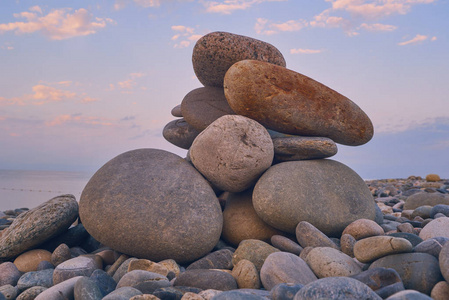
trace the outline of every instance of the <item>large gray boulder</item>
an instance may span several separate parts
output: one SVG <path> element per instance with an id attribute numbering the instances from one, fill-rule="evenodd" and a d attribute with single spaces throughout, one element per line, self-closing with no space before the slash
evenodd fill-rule
<path id="1" fill-rule="evenodd" d="M 375 216 L 375 205 L 370 191 L 362 178 L 350 168 L 341 163 L 331 160 L 324 159 L 318 160 L 293 161 L 281 163 L 273 166 L 266 171 L 257 182 L 253 194 L 253 205 L 258 215 L 268 224 L 282 231 L 294 233 L 298 223 L 306 220 L 328 236 L 340 236 L 345 227 L 355 220 L 362 218 L 374 220 Z"/>
<path id="2" fill-rule="evenodd" d="M 179 156 L 162 150 L 152 149 L 139 149 L 124 153 L 112 159 L 97 171 L 87 184 L 81 195 L 80 206 L 80 217 L 86 229 L 95 239 L 117 251 L 141 258 L 145 258 L 155 261 L 171 258 L 181 263 L 193 261 L 208 253 L 218 241 L 221 233 L 223 217 L 219 203 L 209 184 L 191 165 Z"/>

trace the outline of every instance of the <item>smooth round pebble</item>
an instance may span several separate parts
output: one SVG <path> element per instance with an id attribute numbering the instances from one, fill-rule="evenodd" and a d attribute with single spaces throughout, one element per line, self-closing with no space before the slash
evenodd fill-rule
<path id="1" fill-rule="evenodd" d="M 411 243 L 407 240 L 403 238 L 399 238 L 388 236 L 372 236 L 360 240 L 356 242 L 353 249 L 355 258 L 359 261 L 363 263 L 369 263 L 381 257 L 393 254 L 412 252 L 413 247 Z"/>
<path id="2" fill-rule="evenodd" d="M 339 299 L 352 300 L 357 300 L 361 299 L 370 300 L 378 300 L 382 299 L 372 290 L 366 285 L 358 280 L 347 277 L 331 277 L 327 278 L 323 278 L 312 282 L 306 285 L 298 291 L 293 300 L 307 300 L 320 299 L 335 300 Z"/>
<path id="3" fill-rule="evenodd" d="M 338 249 L 338 246 L 329 238 L 322 232 L 310 223 L 305 221 L 300 221 L 296 227 L 295 231 L 297 240 L 302 247 L 329 247 L 333 248 Z"/>
<path id="4" fill-rule="evenodd" d="M 445 281 L 441 281 L 437 283 L 432 290 L 430 295 L 432 299 L 437 300 L 446 300 L 448 299 L 449 291 L 449 283 Z"/>
<path id="5" fill-rule="evenodd" d="M 42 286 L 48 288 L 53 286 L 53 274 L 54 270 L 52 269 L 48 269 L 44 270 L 31 272 L 28 272 L 22 275 L 18 281 L 17 286 L 21 292 L 32 287 L 37 286 Z"/>
<path id="6" fill-rule="evenodd" d="M 33 300 L 41 293 L 47 289 L 46 287 L 40 286 L 34 286 L 30 288 L 29 288 L 21 293 L 16 299 L 17 300 Z"/>
<path id="7" fill-rule="evenodd" d="M 233 252 L 228 249 L 222 249 L 210 253 L 204 257 L 194 262 L 187 267 L 186 270 L 199 269 L 226 269 L 230 270 L 233 266 L 232 261 Z"/>
<path id="8" fill-rule="evenodd" d="M 303 284 L 287 283 L 279 283 L 272 288 L 270 292 L 271 299 L 276 300 L 293 300 L 294 297 L 299 290 L 304 286 Z"/>
<path id="9" fill-rule="evenodd" d="M 55 285 L 73 277 L 81 276 L 85 276 L 89 277 L 96 269 L 100 269 L 101 267 L 93 257 L 79 256 L 59 264 L 54 270 L 53 275 L 53 282 Z"/>
<path id="10" fill-rule="evenodd" d="M 82 277 L 75 283 L 74 290 L 74 297 L 76 300 L 80 299 L 85 300 L 101 300 L 103 297 L 103 295 L 99 288 L 94 281 L 93 281 L 86 277 Z"/>
<path id="11" fill-rule="evenodd" d="M 435 218 L 436 215 L 440 213 L 447 217 L 449 217 L 449 205 L 439 204 L 434 206 L 433 206 L 430 213 L 430 218 Z"/>
<path id="12" fill-rule="evenodd" d="M 279 283 L 298 283 L 304 285 L 317 279 L 314 273 L 305 261 L 293 254 L 285 252 L 276 252 L 269 255 L 266 259 L 260 271 L 261 282 L 266 290 L 270 290 Z"/>
<path id="13" fill-rule="evenodd" d="M 27 272 L 36 271 L 38 266 L 41 261 L 50 261 L 51 259 L 51 255 L 52 255 L 49 251 L 41 249 L 34 249 L 23 253 L 17 257 L 14 261 L 14 263 L 17 267 L 19 271 L 23 272 Z"/>
<path id="14" fill-rule="evenodd" d="M 439 266 L 442 274 L 445 279 L 445 280 L 449 282 L 449 242 L 445 243 L 441 250 L 439 254 Z"/>
<path id="15" fill-rule="evenodd" d="M 193 270 L 189 270 L 182 273 L 177 277 L 174 283 L 174 286 L 186 286 L 199 288 L 204 290 L 209 289 L 213 289 L 225 291 L 228 290 L 233 290 L 238 288 L 237 283 L 233 276 L 230 274 L 225 272 L 214 270 L 207 270 L 195 269 Z"/>
<path id="16" fill-rule="evenodd" d="M 406 290 L 398 292 L 385 299 L 387 300 L 432 300 L 432 298 L 426 295 L 415 290 L 413 290 L 409 289 L 411 290 Z"/>
<path id="17" fill-rule="evenodd" d="M 303 249 L 300 245 L 289 238 L 286 237 L 281 235 L 273 235 L 271 238 L 271 244 L 276 248 L 282 251 L 291 253 L 297 255 L 299 255 Z"/>
<path id="18" fill-rule="evenodd" d="M 376 236 L 383 235 L 384 231 L 381 226 L 374 221 L 373 220 L 365 219 L 359 219 L 357 220 L 356 220 L 350 224 L 343 230 L 342 235 L 347 234 L 351 235 L 352 236 L 357 240 L 372 236 Z"/>
<path id="19" fill-rule="evenodd" d="M 375 268 L 364 271 L 351 277 L 362 282 L 367 285 L 381 297 L 384 299 L 393 294 L 399 291 L 404 290 L 404 286 L 402 281 L 398 273 L 394 269 L 381 267 L 379 268 Z"/>
<path id="20" fill-rule="evenodd" d="M 348 234 L 343 234 L 341 237 L 340 241 L 341 251 L 347 255 L 351 257 L 354 257 L 354 246 L 357 241 L 356 240 L 352 235 Z"/>
<path id="21" fill-rule="evenodd" d="M 240 260 L 244 259 L 248 260 L 253 263 L 259 272 L 266 258 L 271 254 L 275 252 L 279 252 L 280 251 L 269 244 L 259 240 L 249 239 L 250 240 L 245 240 L 240 243 L 238 247 L 234 253 L 232 261 L 233 265 L 237 265 Z"/>
<path id="22" fill-rule="evenodd" d="M 0 264 L 0 286 L 6 285 L 11 284 L 9 285 L 15 286 L 17 282 L 21 276 L 21 272 L 18 269 L 16 265 L 11 262 L 5 262 Z"/>
<path id="23" fill-rule="evenodd" d="M 241 192 L 253 186 L 263 172 L 271 166 L 273 159 L 273 145 L 272 140 L 266 129 L 256 121 L 239 115 L 225 115 L 215 121 L 199 134 L 193 143 L 189 151 L 191 160 L 194 166 L 214 185 L 222 190 L 236 193 Z"/>
<path id="24" fill-rule="evenodd" d="M 333 248 L 327 247 L 316 247 L 311 250 L 308 254 L 305 260 L 315 274 L 319 278 L 328 277 L 351 276 L 358 274 L 362 271 L 361 267 L 350 257 L 342 252 Z"/>
<path id="25" fill-rule="evenodd" d="M 56 266 L 65 261 L 71 259 L 71 253 L 69 248 L 65 243 L 61 244 L 55 249 L 51 255 L 51 259 L 50 262 L 55 266 Z"/>
<path id="26" fill-rule="evenodd" d="M 126 286 L 124 287 L 118 288 L 103 298 L 102 300 L 128 300 L 132 297 L 138 295 L 143 295 L 143 293 L 137 289 L 132 287 Z"/>
<path id="27" fill-rule="evenodd" d="M 179 147 L 183 149 L 189 149 L 193 142 L 200 132 L 193 127 L 182 118 L 181 119 L 177 119 L 170 122 L 165 125 L 162 132 L 163 136 L 166 140 L 174 145 Z"/>
<path id="28" fill-rule="evenodd" d="M 438 218 L 433 220 L 426 225 L 424 227 L 419 234 L 419 237 L 424 240 L 426 240 L 435 237 L 444 237 L 449 238 L 449 217 L 444 217 L 446 218 Z"/>
<path id="29" fill-rule="evenodd" d="M 73 298 L 74 291 L 74 287 L 76 283 L 82 276 L 77 276 L 64 281 L 54 285 L 41 293 L 34 299 L 37 300 L 56 300 L 68 298 L 68 299 Z"/>
<path id="30" fill-rule="evenodd" d="M 152 293 L 157 289 L 162 287 L 166 287 L 170 286 L 170 283 L 166 277 L 162 275 L 155 273 L 142 270 L 134 270 L 125 274 L 120 280 L 117 284 L 116 290 L 122 287 L 131 287 L 135 288 L 139 290 L 143 293 Z"/>
<path id="31" fill-rule="evenodd" d="M 335 155 L 338 151 L 336 143 L 329 138 L 319 137 L 288 136 L 289 137 L 282 137 L 273 139 L 274 153 L 274 158 L 276 162 L 293 161 L 298 160 L 327 158 Z"/>
<path id="32" fill-rule="evenodd" d="M 231 274 L 235 279 L 237 283 L 239 289 L 245 288 L 256 289 L 260 289 L 261 285 L 259 273 L 256 268 L 254 264 L 248 260 L 242 259 L 236 264 L 232 270 Z"/>

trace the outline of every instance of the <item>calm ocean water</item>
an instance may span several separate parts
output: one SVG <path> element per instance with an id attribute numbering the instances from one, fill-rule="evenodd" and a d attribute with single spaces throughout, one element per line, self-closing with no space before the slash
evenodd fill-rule
<path id="1" fill-rule="evenodd" d="M 85 186 L 93 173 L 83 172 L 42 171 L 5 170 L 0 170 L 0 211 L 24 207 L 33 208 L 50 199 L 59 195 L 66 194 L 71 194 L 75 196 L 78 201 Z"/>

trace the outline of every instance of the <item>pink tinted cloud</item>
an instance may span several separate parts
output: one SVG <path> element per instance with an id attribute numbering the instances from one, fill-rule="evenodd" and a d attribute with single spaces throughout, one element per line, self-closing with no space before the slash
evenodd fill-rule
<path id="1" fill-rule="evenodd" d="M 171 29 L 176 33 L 172 36 L 171 40 L 177 42 L 174 44 L 174 48 L 184 48 L 189 47 L 192 43 L 197 41 L 198 40 L 203 36 L 195 33 L 195 29 L 191 27 L 189 27 L 182 25 L 173 25 L 175 26 L 171 26 Z"/>
<path id="2" fill-rule="evenodd" d="M 17 34 L 29 34 L 39 32 L 53 40 L 61 40 L 79 36 L 84 36 L 96 33 L 99 30 L 103 28 L 108 24 L 114 23 L 113 19 L 105 18 L 94 18 L 92 14 L 87 10 L 83 8 L 78 9 L 71 13 L 72 9 L 70 8 L 53 9 L 46 15 L 44 15 L 42 9 L 38 6 L 33 6 L 28 11 L 14 14 L 14 17 L 20 19 L 26 19 L 26 21 L 20 21 L 0 24 L 0 33 L 11 31 Z"/>
<path id="3" fill-rule="evenodd" d="M 275 2 L 288 1 L 286 0 L 235 0 L 213 1 L 208 1 L 202 0 L 204 1 L 200 1 L 206 9 L 206 12 L 211 13 L 230 14 L 237 10 L 244 10 L 248 9 L 254 5 L 259 4 L 265 2 Z"/>
<path id="4" fill-rule="evenodd" d="M 417 34 L 415 37 L 409 40 L 402 42 L 398 43 L 399 46 L 411 45 L 416 44 L 422 43 L 424 41 L 428 39 L 428 36 L 424 35 Z"/>
<path id="5" fill-rule="evenodd" d="M 98 125 L 105 126 L 112 126 L 113 122 L 110 120 L 104 118 L 96 117 L 91 117 L 79 115 L 62 114 L 54 118 L 53 120 L 45 122 L 45 125 L 49 127 L 59 126 L 67 123 L 76 124 Z"/>
<path id="6" fill-rule="evenodd" d="M 293 54 L 318 54 L 323 52 L 325 50 L 319 49 L 305 49 L 299 48 L 297 49 L 290 49 L 290 53 Z"/>

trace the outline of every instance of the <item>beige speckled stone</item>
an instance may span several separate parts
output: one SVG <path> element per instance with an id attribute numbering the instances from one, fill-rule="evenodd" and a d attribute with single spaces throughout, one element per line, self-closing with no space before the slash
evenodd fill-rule
<path id="1" fill-rule="evenodd" d="M 354 254 L 356 259 L 364 263 L 368 263 L 385 256 L 394 254 L 411 252 L 413 247 L 411 243 L 407 240 L 403 238 L 394 237 L 388 236 L 373 236 L 357 241 L 354 246 Z"/>
<path id="2" fill-rule="evenodd" d="M 236 279 L 238 287 L 240 288 L 259 289 L 261 285 L 260 280 L 259 273 L 256 268 L 254 264 L 248 260 L 242 259 L 235 265 L 232 271 L 232 276 Z"/>
<path id="3" fill-rule="evenodd" d="M 231 108 L 237 113 L 253 119 L 270 129 L 280 132 L 296 135 L 328 137 L 337 143 L 355 146 L 367 143 L 373 136 L 373 126 L 368 116 L 351 100 L 326 86 L 308 77 L 288 69 L 268 63 L 252 60 L 245 60 L 234 64 L 226 74 L 224 82 L 225 95 Z"/>
<path id="4" fill-rule="evenodd" d="M 264 61 L 286 67 L 285 59 L 277 48 L 272 45 L 262 41 L 248 37 L 225 32 L 212 32 L 199 39 L 194 47 L 193 51 L 192 60 L 194 71 L 199 81 L 206 86 L 213 86 L 222 87 L 225 74 L 228 69 L 236 62 L 247 59 L 252 59 Z"/>
<path id="5" fill-rule="evenodd" d="M 341 235 L 348 234 L 352 236 L 357 240 L 359 240 L 367 237 L 374 236 L 383 235 L 384 231 L 381 226 L 376 223 L 375 221 L 367 219 L 358 219 L 347 226 Z"/>
<path id="6" fill-rule="evenodd" d="M 426 178 L 425 178 L 427 182 L 433 182 L 440 181 L 441 179 L 439 175 L 437 174 L 430 174 L 426 175 Z"/>
<path id="7" fill-rule="evenodd" d="M 424 240 L 439 236 L 449 238 L 449 218 L 447 217 L 442 217 L 433 220 L 426 225 L 424 227 L 419 234 L 419 237 Z"/>
<path id="8" fill-rule="evenodd" d="M 361 267 L 350 257 L 342 252 L 333 248 L 327 247 L 316 247 L 311 250 L 308 254 L 306 258 L 307 263 L 313 271 L 318 278 L 329 277 L 336 277 L 343 276 L 347 277 L 358 274 L 362 271 Z"/>
<path id="9" fill-rule="evenodd" d="M 180 269 L 178 264 L 172 259 L 165 259 L 167 260 L 160 261 L 159 264 L 163 266 L 176 275 L 174 276 L 178 276 L 180 273 Z"/>
<path id="10" fill-rule="evenodd" d="M 448 283 L 445 281 L 441 281 L 437 283 L 433 288 L 430 295 L 432 299 L 437 300 L 445 300 L 449 299 L 449 283 Z"/>
<path id="11" fill-rule="evenodd" d="M 49 251 L 42 249 L 35 249 L 23 253 L 17 257 L 14 261 L 14 263 L 19 271 L 26 273 L 27 272 L 36 271 L 38 266 L 41 261 L 46 261 L 51 262 L 51 254 Z"/>
<path id="12" fill-rule="evenodd" d="M 164 266 L 162 264 L 156 263 L 146 259 L 138 259 L 131 262 L 128 267 L 128 272 L 129 272 L 133 270 L 142 270 L 151 272 L 163 275 L 163 276 L 167 276 L 169 272 L 169 270 Z"/>
<path id="13" fill-rule="evenodd" d="M 272 162 L 274 153 L 272 140 L 266 129 L 261 125 L 255 121 L 240 115 L 225 115 L 214 122 L 198 135 L 194 141 L 190 149 L 190 157 L 193 164 L 213 185 L 225 191 L 234 192 L 241 192 L 251 187 L 265 170 L 270 167 Z"/>
<path id="14" fill-rule="evenodd" d="M 0 239 L 0 262 L 5 261 L 16 256 L 21 253 L 38 245 L 63 232 L 68 229 L 71 224 L 75 221 L 78 216 L 78 203 L 73 195 L 63 195 L 51 199 L 35 208 L 19 215 L 7 229 L 3 230 Z"/>
<path id="15" fill-rule="evenodd" d="M 250 239 L 251 240 L 245 240 L 240 243 L 238 247 L 234 253 L 232 261 L 233 265 L 237 265 L 239 261 L 245 259 L 251 261 L 256 267 L 259 272 L 265 260 L 270 254 L 275 252 L 279 252 L 279 250 L 264 242 L 263 241 Z"/>

